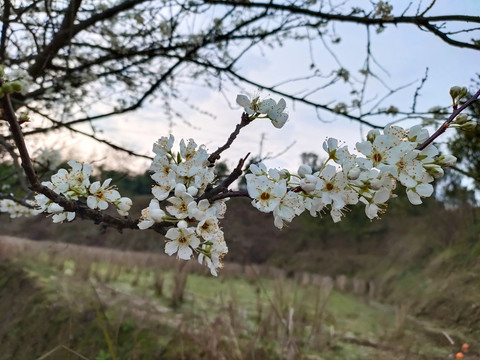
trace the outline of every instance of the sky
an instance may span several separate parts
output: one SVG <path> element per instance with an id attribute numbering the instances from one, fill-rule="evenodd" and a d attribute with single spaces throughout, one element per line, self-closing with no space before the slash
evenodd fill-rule
<path id="1" fill-rule="evenodd" d="M 388 70 L 388 75 L 374 65 L 374 69 L 393 87 L 414 83 L 410 87 L 395 95 L 395 104 L 405 109 L 410 107 L 413 94 L 428 66 L 428 78 L 418 99 L 418 110 L 426 110 L 436 105 L 447 105 L 451 103 L 448 91 L 453 85 L 471 86 L 471 81 L 480 71 L 480 52 L 449 46 L 433 35 L 411 26 L 400 25 L 396 27 L 391 26 L 379 35 L 372 31 L 372 51 L 378 63 Z M 217 91 L 194 85 L 184 84 L 181 88 L 182 94 L 191 99 L 191 105 L 215 114 L 214 118 L 203 115 L 187 107 L 181 109 L 187 121 L 178 120 L 170 123 L 160 109 L 159 102 L 154 100 L 138 111 L 124 115 L 113 121 L 104 121 L 97 124 L 103 131 L 105 138 L 142 154 L 153 155 L 151 148 L 155 140 L 172 132 L 178 142 L 181 138 L 192 138 L 199 144 L 205 144 L 211 152 L 224 143 L 240 118 L 242 110 L 235 102 L 236 95 L 241 92 L 247 95 L 258 94 L 258 88 L 247 87 L 242 91 L 232 87 L 226 89 L 227 99 Z M 258 119 L 242 131 L 232 148 L 226 151 L 223 157 L 231 168 L 250 151 L 254 155 L 259 154 L 260 140 L 264 137 L 262 156 L 284 153 L 280 156 L 266 161 L 267 167 L 286 168 L 295 172 L 300 164 L 301 152 L 314 152 L 322 155 L 322 143 L 328 137 L 334 137 L 345 142 L 352 148 L 365 135 L 369 128 L 339 116 L 329 115 L 320 120 L 311 108 L 287 100 L 288 123 L 281 129 L 274 128 L 268 120 Z M 284 47 L 272 50 L 250 52 L 238 66 L 242 74 L 265 84 L 270 85 L 285 79 L 305 75 L 310 62 L 309 47 L 303 42 L 287 42 Z M 337 33 L 343 37 L 338 46 L 332 47 L 346 68 L 351 70 L 353 77 L 363 64 L 366 33 L 363 27 L 341 24 L 336 27 Z M 455 1 L 454 9 L 450 0 L 438 0 L 431 15 L 456 13 L 480 16 L 480 3 L 476 0 Z M 314 46 L 311 51 L 320 69 L 330 66 L 334 60 L 320 47 Z M 126 168 L 143 171 L 149 166 L 144 160 L 128 159 L 120 156 L 120 160 Z M 334 88 L 324 93 L 325 101 L 341 101 L 344 97 L 345 89 Z M 370 95 L 379 94 L 383 91 L 379 83 L 371 82 Z M 288 90 L 298 90 L 317 86 L 312 83 L 291 86 Z M 281 97 L 261 91 L 261 97 L 271 97 L 278 101 Z M 394 7 L 404 6 L 405 1 L 391 1 Z M 388 118 L 379 118 L 377 124 L 384 125 L 389 122 Z M 480 38 L 479 30 L 468 36 Z M 411 126 L 416 122 L 403 122 L 401 126 Z"/>

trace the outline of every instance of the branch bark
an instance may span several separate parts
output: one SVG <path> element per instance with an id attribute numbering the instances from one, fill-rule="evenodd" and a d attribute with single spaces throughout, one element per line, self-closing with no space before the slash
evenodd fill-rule
<path id="1" fill-rule="evenodd" d="M 479 99 L 480 95 L 480 89 L 476 93 L 461 106 L 457 109 L 455 109 L 446 121 L 423 143 L 417 147 L 417 150 L 423 150 L 429 145 L 437 138 L 447 130 L 451 123 L 462 111 L 468 107 L 473 103 Z"/>

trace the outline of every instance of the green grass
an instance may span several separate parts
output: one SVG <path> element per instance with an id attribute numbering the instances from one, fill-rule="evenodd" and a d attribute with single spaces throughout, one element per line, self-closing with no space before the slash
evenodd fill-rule
<path id="1" fill-rule="evenodd" d="M 124 359 L 177 359 L 183 357 L 195 359 L 212 359 L 223 356 L 227 359 L 275 359 L 283 357 L 294 347 L 297 351 L 295 359 L 404 359 L 407 355 L 419 359 L 443 359 L 455 351 L 441 334 L 430 325 L 409 320 L 408 306 L 396 308 L 372 303 L 348 294 L 312 286 L 302 286 L 290 279 L 242 278 L 213 277 L 194 274 L 188 276 L 183 303 L 174 309 L 170 307 L 174 286 L 174 270 L 144 269 L 141 264 L 124 266 L 86 260 L 76 260 L 39 254 L 32 259 L 24 256 L 9 268 L 4 266 L 0 278 L 1 291 L 0 304 L 5 308 L 9 300 L 13 305 L 14 320 L 3 326 L 4 336 L 2 345 L 11 350 L 2 359 L 32 359 L 47 354 L 46 359 L 74 359 L 75 355 L 68 350 L 76 351 L 89 360 Z M 399 289 L 408 287 L 422 272 L 413 268 L 398 277 Z M 454 329 L 445 329 L 459 341 L 468 340 L 468 335 Z M 154 292 L 154 281 L 163 278 L 163 290 L 161 294 Z M 30 337 L 35 344 L 29 344 Z"/>

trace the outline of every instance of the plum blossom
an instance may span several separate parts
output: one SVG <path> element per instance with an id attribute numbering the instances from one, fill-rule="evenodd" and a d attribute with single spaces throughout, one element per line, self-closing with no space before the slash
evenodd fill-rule
<path id="1" fill-rule="evenodd" d="M 305 207 L 300 195 L 297 193 L 292 191 L 288 191 L 283 197 L 273 211 L 274 220 L 274 224 L 277 228 L 282 229 L 284 225 L 284 222 L 291 222 L 295 216 L 299 215 L 304 211 Z"/>
<path id="2" fill-rule="evenodd" d="M 184 184 L 177 184 L 175 188 L 175 196 L 167 199 L 172 205 L 165 208 L 170 214 L 174 216 L 178 219 L 185 219 L 188 215 L 188 206 L 194 199 L 187 191 Z"/>
<path id="3" fill-rule="evenodd" d="M 120 192 L 109 186 L 111 182 L 111 178 L 104 180 L 101 186 L 99 180 L 91 184 L 89 188 L 90 195 L 87 198 L 87 206 L 93 209 L 97 209 L 104 210 L 108 208 L 108 202 L 113 203 L 121 198 Z"/>
<path id="4" fill-rule="evenodd" d="M 32 207 L 28 207 L 10 199 L 0 199 L 0 212 L 8 213 L 11 219 L 16 218 L 24 216 L 26 217 L 36 215 L 35 209 L 33 208 L 34 202 L 32 201 L 27 201 L 27 205 L 31 205 Z"/>
<path id="5" fill-rule="evenodd" d="M 286 103 L 284 99 L 283 98 L 279 100 L 279 101 L 273 108 L 268 111 L 267 115 L 276 129 L 277 128 L 282 128 L 285 124 L 288 119 L 288 115 L 284 111 L 286 107 Z"/>
<path id="6" fill-rule="evenodd" d="M 434 190 L 433 186 L 431 184 L 423 183 L 418 183 L 415 187 L 407 188 L 407 189 L 406 193 L 409 201 L 414 205 L 418 205 L 422 203 L 421 197 L 428 197 L 432 195 Z"/>
<path id="7" fill-rule="evenodd" d="M 210 271 L 211 275 L 217 276 L 217 269 L 223 268 L 223 264 L 221 260 L 228 252 L 228 248 L 224 240 L 220 242 L 208 243 L 202 244 L 199 249 L 198 262 L 201 264 L 206 264 Z"/>
<path id="8" fill-rule="evenodd" d="M 179 222 L 179 226 L 174 228 L 170 228 L 166 233 L 165 237 L 171 241 L 166 241 L 165 248 L 165 252 L 170 256 L 176 253 L 178 258 L 185 260 L 189 260 L 193 254 L 193 250 L 191 249 L 196 249 L 200 244 L 200 240 L 195 234 L 195 229 L 191 227 L 189 228 L 185 222 Z"/>
<path id="9" fill-rule="evenodd" d="M 358 197 L 357 193 L 348 187 L 348 179 L 346 175 L 343 171 L 337 171 L 335 167 L 331 165 L 327 165 L 319 175 L 319 180 L 317 184 L 316 191 L 322 198 L 323 203 L 327 205 L 331 204 L 333 209 L 340 210 L 348 204 L 356 204 L 358 201 Z"/>
<path id="10" fill-rule="evenodd" d="M 213 213 L 209 213 L 207 217 L 206 215 L 198 224 L 196 230 L 197 234 L 201 236 L 205 240 L 214 242 L 223 240 L 223 233 L 220 229 L 217 218 L 215 217 Z"/>
<path id="11" fill-rule="evenodd" d="M 155 154 L 159 156 L 163 156 L 168 154 L 171 152 L 173 145 L 174 141 L 174 137 L 171 133 L 168 138 L 166 137 L 162 137 L 155 142 L 152 150 Z M 155 160 L 152 162 L 152 166 L 155 164 Z"/>
<path id="12" fill-rule="evenodd" d="M 285 180 L 281 180 L 276 183 L 265 176 L 256 176 L 252 174 L 246 174 L 247 182 L 247 190 L 249 195 L 253 200 L 252 205 L 262 212 L 269 212 L 279 205 L 281 199 L 286 193 L 287 189 Z"/>
<path id="13" fill-rule="evenodd" d="M 114 205 L 115 205 L 120 216 L 128 216 L 128 213 L 132 205 L 132 201 L 130 198 L 126 197 L 121 197 L 121 198 L 115 201 L 114 200 Z"/>
<path id="14" fill-rule="evenodd" d="M 90 178 L 94 169 L 89 163 L 82 163 L 71 159 L 68 163 L 71 167 L 69 170 L 61 169 L 51 177 L 51 181 L 42 182 L 41 184 L 59 194 L 70 200 L 78 200 L 82 197 L 86 198 L 86 203 L 89 208 L 94 209 L 104 210 L 108 208 L 108 203 L 114 204 L 119 214 L 126 217 L 132 204 L 132 200 L 126 197 L 122 198 L 119 192 L 112 185 L 110 187 L 111 179 L 106 179 L 102 184 L 98 181 L 91 183 Z M 72 221 L 75 217 L 75 212 L 65 212 L 62 206 L 53 202 L 43 194 L 37 194 L 35 197 L 35 212 L 38 214 L 44 212 L 51 213 L 53 222 L 62 222 L 65 220 Z"/>
<path id="15" fill-rule="evenodd" d="M 157 222 L 162 222 L 166 216 L 165 212 L 161 209 L 158 199 L 152 199 L 149 204 L 149 206 L 141 211 L 141 217 L 139 223 L 136 225 L 142 230 L 146 229 L 152 226 Z"/>
<path id="16" fill-rule="evenodd" d="M 253 115 L 256 113 L 265 114 L 272 110 L 276 107 L 276 103 L 273 99 L 269 98 L 262 101 L 261 102 L 258 96 L 250 100 L 247 96 L 243 95 L 237 95 L 236 101 L 239 105 L 243 107 L 245 111 L 248 115 Z"/>

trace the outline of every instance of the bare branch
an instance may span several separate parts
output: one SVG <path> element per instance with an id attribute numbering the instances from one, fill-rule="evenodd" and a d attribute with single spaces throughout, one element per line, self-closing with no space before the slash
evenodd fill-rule
<path id="1" fill-rule="evenodd" d="M 219 159 L 222 152 L 229 148 L 238 135 L 241 129 L 251 123 L 252 120 L 249 118 L 248 114 L 244 113 L 243 112 L 241 119 L 241 123 L 237 124 L 235 129 L 230 135 L 227 141 L 224 145 L 220 147 L 214 152 L 209 156 L 208 160 L 212 166 L 218 159 Z"/>
<path id="2" fill-rule="evenodd" d="M 452 121 L 465 109 L 476 101 L 477 101 L 480 96 L 480 89 L 476 93 L 461 106 L 453 111 L 453 112 L 449 117 L 434 134 L 433 134 L 423 143 L 417 147 L 417 150 L 423 150 L 429 145 L 437 138 L 446 131 Z"/>
<path id="3" fill-rule="evenodd" d="M 245 162 L 250 154 L 249 152 L 244 158 L 240 159 L 237 165 L 230 175 L 223 180 L 220 184 L 214 187 L 209 189 L 207 188 L 205 192 L 198 200 L 207 199 L 211 202 L 222 199 L 227 198 L 231 196 L 232 192 L 228 190 L 228 187 L 243 174 L 243 167 Z M 237 191 L 235 196 L 244 196 L 249 197 L 248 193 L 242 191 L 240 192 Z"/>

